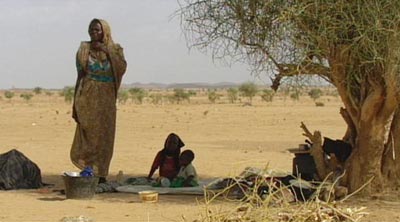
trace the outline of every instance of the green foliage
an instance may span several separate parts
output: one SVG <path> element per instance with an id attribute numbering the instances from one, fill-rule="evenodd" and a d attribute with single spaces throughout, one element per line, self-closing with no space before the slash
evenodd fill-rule
<path id="1" fill-rule="evenodd" d="M 161 104 L 163 99 L 163 95 L 160 93 L 154 93 L 149 96 L 151 99 L 151 103 L 157 105 L 157 104 Z"/>
<path id="2" fill-rule="evenodd" d="M 4 92 L 5 99 L 6 98 L 10 100 L 14 97 L 15 93 L 11 91 L 8 91 L 8 90 Z"/>
<path id="3" fill-rule="evenodd" d="M 43 89 L 40 87 L 35 87 L 33 90 L 33 92 L 37 95 L 42 93 Z"/>
<path id="4" fill-rule="evenodd" d="M 74 87 L 67 86 L 63 88 L 63 89 L 60 93 L 59 92 L 60 96 L 64 97 L 64 101 L 68 103 L 71 103 L 73 101 L 74 95 Z"/>
<path id="5" fill-rule="evenodd" d="M 33 96 L 33 94 L 29 93 L 23 93 L 19 95 L 21 96 L 20 97 L 24 99 L 26 101 L 30 101 Z"/>
<path id="6" fill-rule="evenodd" d="M 183 89 L 176 88 L 172 91 L 174 91 L 174 93 L 171 99 L 169 100 L 173 99 L 171 100 L 179 104 L 181 102 L 186 100 L 186 101 L 190 102 L 190 94 Z"/>
<path id="7" fill-rule="evenodd" d="M 245 83 L 244 83 L 239 86 L 239 90 L 242 96 L 247 97 L 248 97 L 250 105 L 252 102 L 253 97 L 257 94 L 258 90 L 257 86 L 253 83 L 249 82 Z"/>
<path id="8" fill-rule="evenodd" d="M 118 93 L 117 100 L 119 104 L 125 104 L 129 98 L 129 92 L 126 90 L 119 90 Z"/>
<path id="9" fill-rule="evenodd" d="M 229 100 L 230 103 L 235 103 L 238 99 L 238 89 L 236 88 L 229 88 L 227 91 L 227 96 Z"/>
<path id="10" fill-rule="evenodd" d="M 143 99 L 147 96 L 147 92 L 144 89 L 136 87 L 134 88 L 130 88 L 129 91 L 130 95 L 131 93 L 131 97 L 134 102 L 138 104 L 142 104 L 143 103 Z"/>
<path id="11" fill-rule="evenodd" d="M 273 90 L 268 89 L 264 89 L 262 92 L 261 97 L 263 101 L 268 102 L 272 102 L 273 100 L 273 98 L 275 94 Z"/>
<path id="12" fill-rule="evenodd" d="M 197 94 L 198 93 L 194 90 L 189 90 L 188 92 L 189 96 L 196 96 Z"/>
<path id="13" fill-rule="evenodd" d="M 215 91 L 217 90 L 209 90 L 208 93 L 208 99 L 211 103 L 215 103 L 217 99 L 218 100 L 220 97 L 220 95 Z"/>
<path id="14" fill-rule="evenodd" d="M 308 94 L 314 101 L 321 97 L 322 93 L 322 90 L 318 88 L 315 88 L 311 89 L 308 93 Z"/>

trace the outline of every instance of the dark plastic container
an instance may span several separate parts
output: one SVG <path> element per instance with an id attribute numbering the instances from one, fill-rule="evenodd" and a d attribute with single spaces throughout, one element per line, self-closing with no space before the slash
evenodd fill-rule
<path id="1" fill-rule="evenodd" d="M 313 157 L 309 154 L 296 154 L 294 160 L 293 158 L 292 170 L 292 174 L 296 176 L 297 177 L 301 177 L 302 179 L 310 181 L 313 180 L 317 172 L 316 166 Z"/>
<path id="2" fill-rule="evenodd" d="M 65 186 L 66 198 L 69 199 L 92 199 L 95 194 L 96 187 L 98 183 L 99 179 L 99 177 L 91 176 L 93 177 L 75 177 L 64 175 L 63 174 L 63 178 Z"/>

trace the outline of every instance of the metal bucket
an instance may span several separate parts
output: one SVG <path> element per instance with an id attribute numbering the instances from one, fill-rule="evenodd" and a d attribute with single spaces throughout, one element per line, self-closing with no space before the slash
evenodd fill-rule
<path id="1" fill-rule="evenodd" d="M 64 181 L 65 187 L 66 198 L 69 199 L 91 199 L 95 194 L 96 187 L 98 183 L 99 179 L 99 177 L 81 177 L 79 176 L 77 177 L 65 175 L 62 175 Z"/>

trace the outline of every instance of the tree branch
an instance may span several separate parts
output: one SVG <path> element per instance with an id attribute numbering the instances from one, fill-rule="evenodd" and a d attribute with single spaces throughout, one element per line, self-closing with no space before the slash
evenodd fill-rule
<path id="1" fill-rule="evenodd" d="M 331 73 L 331 69 L 318 63 L 308 63 L 306 64 L 277 64 L 279 74 L 275 75 L 274 78 L 271 78 L 272 83 L 271 88 L 275 91 L 279 88 L 281 79 L 284 77 L 287 77 L 299 75 L 312 75 L 329 76 Z"/>
<path id="2" fill-rule="evenodd" d="M 349 56 L 350 52 L 349 51 L 349 46 L 345 45 L 339 45 L 334 47 L 329 58 L 329 63 L 332 68 L 331 83 L 336 87 L 341 98 L 345 106 L 347 111 L 351 118 L 353 123 L 356 123 L 358 119 L 359 110 L 357 106 L 351 96 L 348 92 L 348 82 L 346 79 L 346 66 L 348 62 L 351 62 Z"/>

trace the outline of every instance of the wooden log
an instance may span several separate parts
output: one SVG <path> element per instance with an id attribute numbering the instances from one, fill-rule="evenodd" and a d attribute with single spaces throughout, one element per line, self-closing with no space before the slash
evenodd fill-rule
<path id="1" fill-rule="evenodd" d="M 311 141 L 312 145 L 310 149 L 310 153 L 312 157 L 313 156 L 315 164 L 316 164 L 317 173 L 320 180 L 324 180 L 327 175 L 328 175 L 329 171 L 325 163 L 324 159 L 324 155 L 322 147 L 322 139 L 321 132 L 319 131 L 314 131 L 313 135 L 312 133 L 311 133 L 303 122 L 301 122 L 301 126 L 300 126 L 303 130 L 304 131 L 303 135 L 305 136 Z"/>

